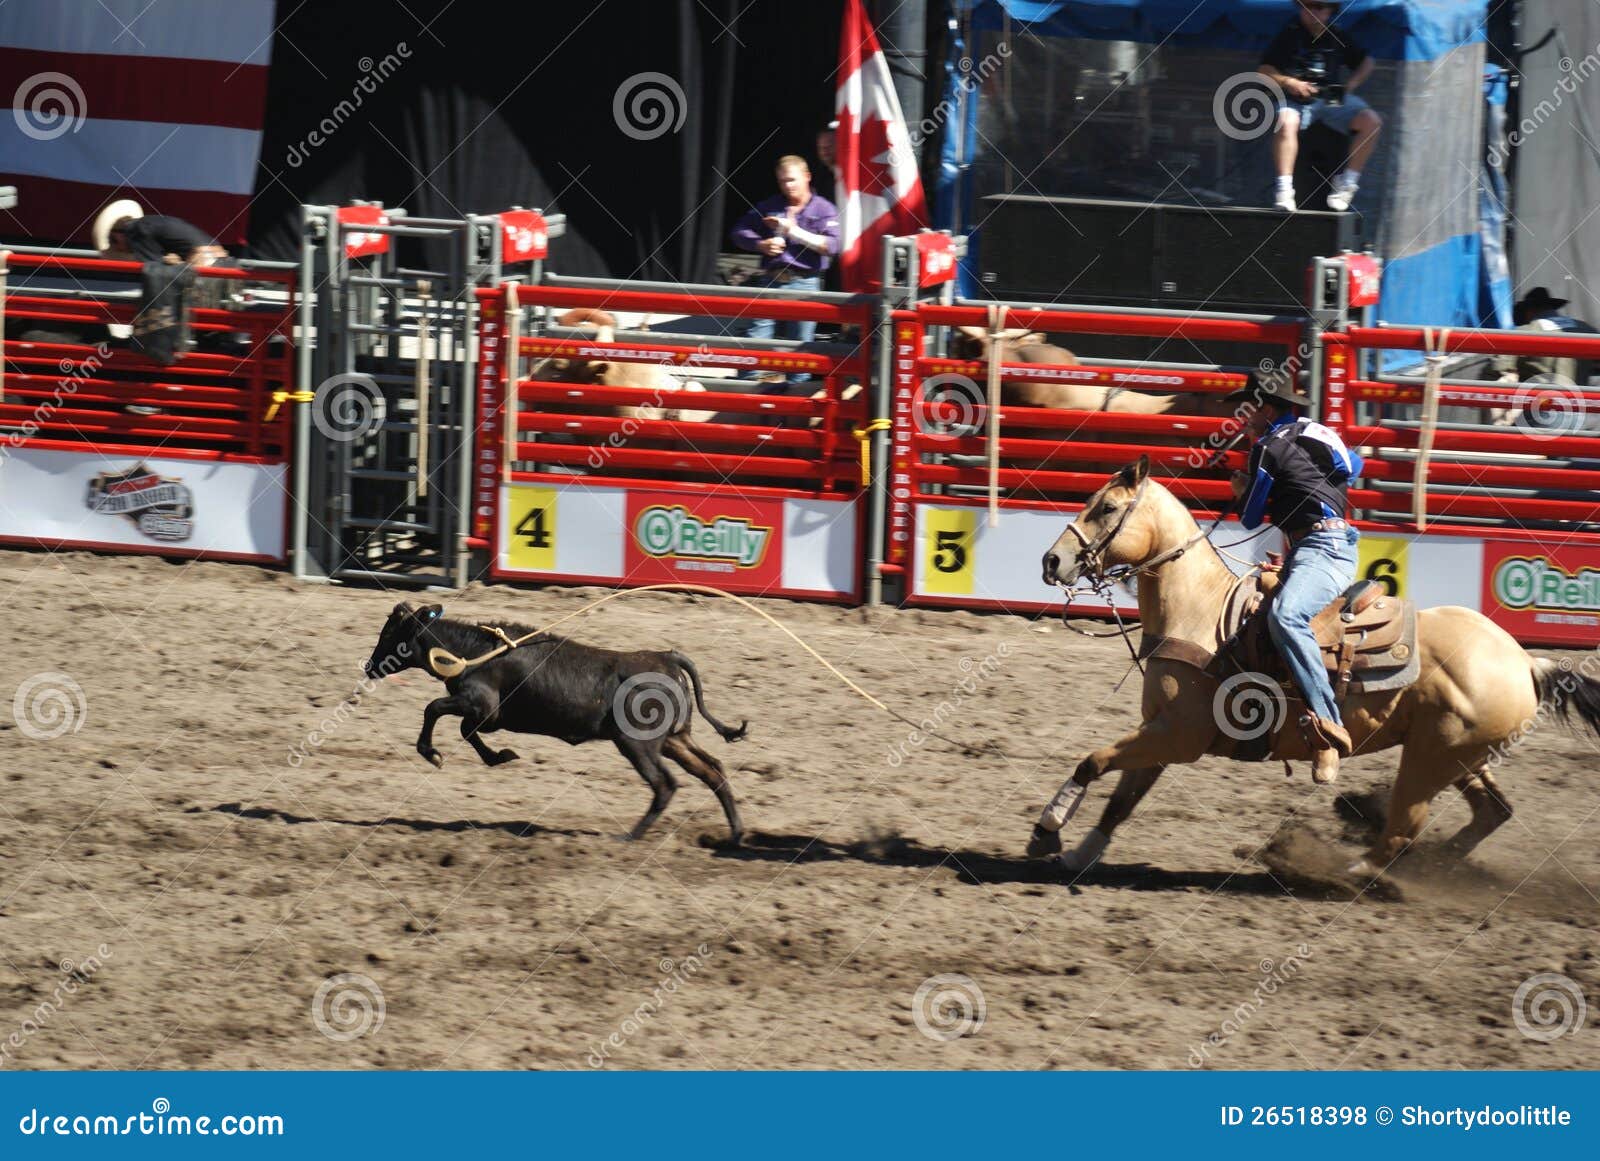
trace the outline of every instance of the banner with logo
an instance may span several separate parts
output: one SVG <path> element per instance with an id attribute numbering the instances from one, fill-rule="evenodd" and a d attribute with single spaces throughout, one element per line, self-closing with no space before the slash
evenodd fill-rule
<path id="1" fill-rule="evenodd" d="M 131 547 L 183 555 L 219 555 L 277 561 L 285 557 L 286 466 L 149 457 L 109 456 L 94 453 L 18 448 L 0 449 L 0 540 L 106 548 Z"/>
<path id="2" fill-rule="evenodd" d="M 743 594 L 841 599 L 859 597 L 861 565 L 857 501 L 804 498 L 752 499 L 730 492 L 694 493 L 550 483 L 514 483 L 501 488 L 499 539 L 493 576 L 508 579 L 563 580 L 641 585 L 665 583 L 701 584 Z"/>
<path id="3" fill-rule="evenodd" d="M 1572 646 L 1600 644 L 1600 547 L 1549 546 L 1491 540 L 1484 544 L 1482 612 L 1521 641 Z"/>

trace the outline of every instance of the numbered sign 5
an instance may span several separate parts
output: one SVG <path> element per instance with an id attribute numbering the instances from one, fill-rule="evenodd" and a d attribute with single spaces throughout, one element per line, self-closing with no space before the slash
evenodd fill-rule
<path id="1" fill-rule="evenodd" d="M 972 595 L 973 587 L 978 510 L 971 508 L 947 509 L 924 507 L 920 514 L 924 539 L 923 562 L 923 591 L 930 594 L 957 595 Z"/>
<path id="2" fill-rule="evenodd" d="M 1406 577 L 1411 542 L 1407 539 L 1390 537 L 1377 537 L 1364 534 L 1359 543 L 1358 578 L 1374 580 L 1383 585 L 1390 596 L 1403 598 L 1408 596 Z"/>
<path id="3" fill-rule="evenodd" d="M 515 487 L 508 490 L 507 515 L 509 531 L 506 544 L 506 563 L 510 568 L 536 571 L 554 571 L 556 567 L 556 550 L 558 495 L 554 488 Z"/>

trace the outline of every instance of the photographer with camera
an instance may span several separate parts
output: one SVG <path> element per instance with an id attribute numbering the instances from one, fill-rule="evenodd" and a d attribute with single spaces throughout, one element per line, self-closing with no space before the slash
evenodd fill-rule
<path id="1" fill-rule="evenodd" d="M 1293 179 L 1300 133 L 1318 120 L 1337 132 L 1353 136 L 1344 168 L 1335 177 L 1326 201 L 1330 211 L 1347 211 L 1356 193 L 1362 170 L 1382 128 L 1382 118 L 1354 93 L 1373 71 L 1373 58 L 1332 21 L 1339 4 L 1299 0 L 1295 17 L 1282 29 L 1267 49 L 1257 70 L 1281 89 L 1285 100 L 1278 110 L 1274 139 L 1274 156 L 1277 174 L 1274 205 L 1291 213 L 1297 209 Z M 1349 79 L 1341 83 L 1342 69 L 1350 69 Z"/>

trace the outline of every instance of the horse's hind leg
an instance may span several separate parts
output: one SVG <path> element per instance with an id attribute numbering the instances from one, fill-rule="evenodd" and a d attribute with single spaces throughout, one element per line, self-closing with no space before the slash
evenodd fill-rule
<path id="1" fill-rule="evenodd" d="M 1391 793 L 1384 830 L 1378 841 L 1352 870 L 1364 874 L 1380 874 L 1386 871 L 1421 833 L 1426 824 L 1431 800 L 1455 779 L 1452 774 L 1463 769 L 1476 772 L 1482 767 L 1486 756 L 1483 748 L 1475 747 L 1466 752 L 1459 750 L 1430 751 L 1426 740 L 1414 737 L 1403 747 L 1398 776 Z"/>
<path id="2" fill-rule="evenodd" d="M 694 742 L 686 731 L 663 738 L 663 753 L 706 784 L 714 793 L 722 806 L 730 829 L 732 842 L 736 846 L 742 842 L 743 827 L 735 801 L 723 767 L 717 759 Z"/>
<path id="3" fill-rule="evenodd" d="M 1456 780 L 1455 784 L 1472 810 L 1472 819 L 1444 845 L 1454 857 L 1464 857 L 1512 816 L 1512 808 L 1485 765 Z"/>

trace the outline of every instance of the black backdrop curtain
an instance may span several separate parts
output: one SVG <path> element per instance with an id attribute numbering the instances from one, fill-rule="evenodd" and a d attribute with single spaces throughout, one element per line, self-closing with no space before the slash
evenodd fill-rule
<path id="1" fill-rule="evenodd" d="M 773 0 L 599 0 L 594 4 L 504 6 L 468 0 L 446 5 L 393 0 L 343 0 L 335 4 L 281 5 L 269 81 L 268 116 L 249 234 L 252 256 L 292 260 L 299 252 L 299 205 L 376 200 L 419 216 L 450 217 L 523 205 L 567 214 L 569 235 L 553 246 L 553 267 L 564 273 L 710 282 L 729 225 L 752 201 L 776 191 L 771 167 L 779 155 L 794 152 L 815 160 L 816 134 L 831 117 L 842 0 L 781 6 Z M 613 103 L 628 81 L 643 73 L 667 74 L 683 90 L 681 126 L 644 141 L 654 122 L 633 121 L 631 137 L 618 122 Z M 437 261 L 436 255 L 402 251 L 403 261 Z M 308 144 L 309 133 L 331 126 L 322 145 Z M 676 120 L 671 98 L 657 109 Z"/>

